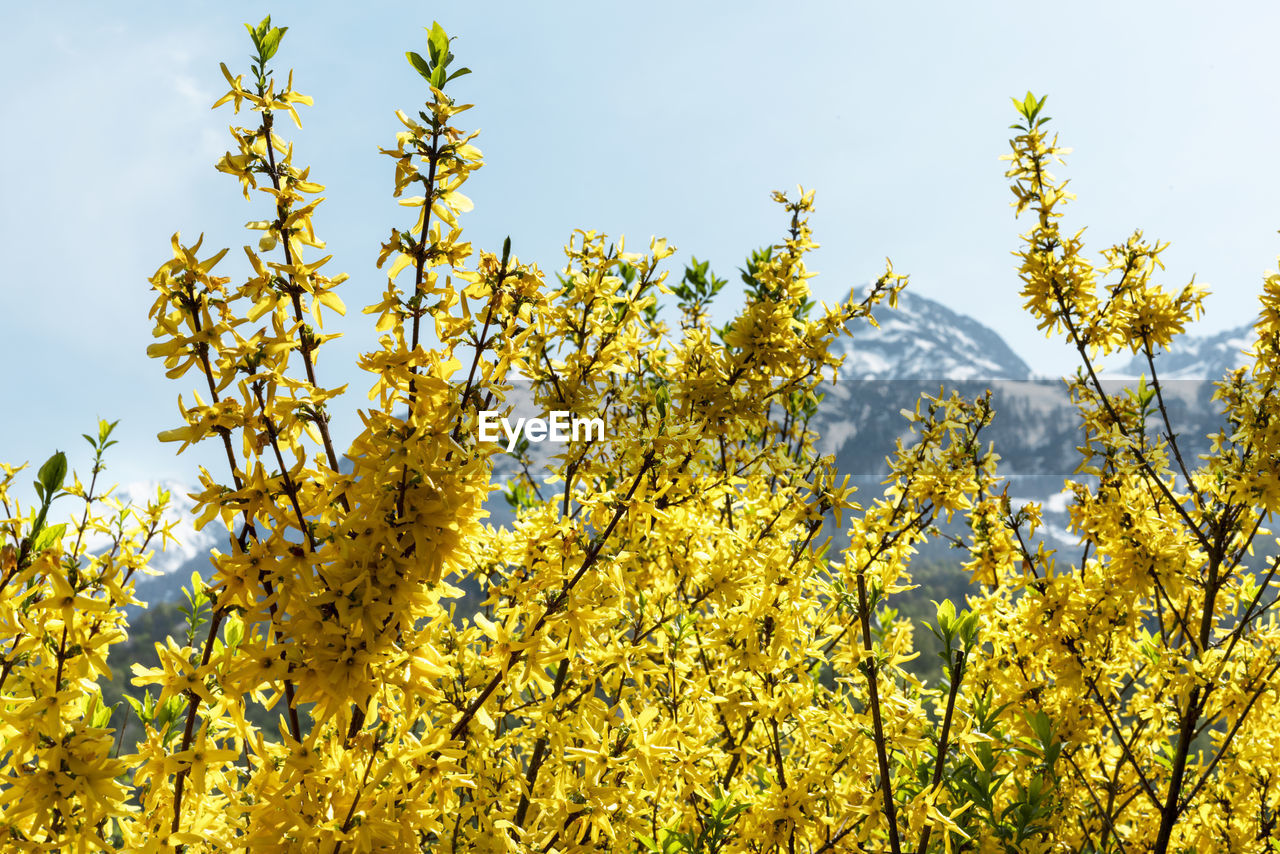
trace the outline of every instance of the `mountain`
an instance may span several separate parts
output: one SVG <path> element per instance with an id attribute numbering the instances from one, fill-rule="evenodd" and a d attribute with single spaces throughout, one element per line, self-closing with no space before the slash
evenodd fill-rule
<path id="1" fill-rule="evenodd" d="M 172 532 L 178 542 L 153 553 L 148 567 L 163 574 L 171 574 L 197 558 L 206 559 L 210 549 L 227 542 L 227 531 L 220 523 L 213 522 L 197 532 L 192 511 L 194 504 L 189 494 L 193 487 L 171 480 L 135 482 L 121 485 L 112 492 L 112 497 L 134 507 L 144 507 L 148 501 L 156 500 L 158 490 L 163 489 L 169 493 L 168 518 L 177 521 Z M 91 550 L 97 544 L 90 541 Z"/>
<path id="2" fill-rule="evenodd" d="M 1067 531 L 1069 494 L 1063 490 L 1066 479 L 1091 480 L 1076 473 L 1083 439 L 1078 412 L 1062 379 L 1034 378 L 1027 366 L 991 328 L 924 297 L 903 293 L 897 310 L 879 310 L 880 329 L 859 325 L 838 346 L 846 357 L 835 382 L 823 386 L 825 396 L 812 425 L 818 434 L 818 450 L 835 455 L 837 466 L 866 495 L 878 495 L 898 438 L 910 444 L 911 438 L 902 410 L 914 410 L 922 394 L 937 396 L 941 386 L 971 399 L 990 391 L 994 418 L 980 436 L 983 446 L 992 442 L 1016 503 L 1031 501 L 1041 503 L 1048 539 L 1057 546 L 1075 544 L 1078 539 Z M 1189 461 L 1210 450 L 1208 435 L 1221 429 L 1221 410 L 1212 399 L 1214 380 L 1243 363 L 1251 329 L 1247 326 L 1208 336 L 1182 336 L 1170 352 L 1159 355 L 1157 365 L 1172 429 Z M 1149 371 L 1144 359 L 1134 359 L 1126 369 L 1104 373 L 1104 387 L 1113 393 Z M 925 548 L 926 558 L 942 560 L 946 548 Z"/>
<path id="3" fill-rule="evenodd" d="M 1155 358 L 1156 368 L 1161 380 L 1218 380 L 1230 371 L 1245 365 L 1247 361 L 1244 351 L 1250 347 L 1253 339 L 1252 325 L 1248 324 L 1209 336 L 1197 336 L 1185 335 L 1175 339 L 1169 351 L 1158 354 Z M 1135 356 L 1123 372 L 1136 377 L 1150 373 L 1145 357 Z"/>
<path id="4" fill-rule="evenodd" d="M 845 357 L 835 381 L 820 389 L 825 396 L 811 425 L 818 435 L 818 450 L 836 455 L 837 466 L 865 491 L 878 493 L 897 439 L 909 440 L 908 425 L 900 411 L 914 408 L 922 394 L 937 395 L 941 386 L 972 398 L 991 390 L 995 417 L 981 439 L 993 442 L 1016 495 L 1043 503 L 1048 528 L 1066 539 L 1063 481 L 1073 475 L 1080 461 L 1078 416 L 1062 380 L 1034 378 L 1028 366 L 997 333 L 980 322 L 925 297 L 903 291 L 897 309 L 882 307 L 876 311 L 879 327 L 855 320 L 848 335 L 832 345 L 834 354 Z M 1245 327 L 1205 337 L 1184 336 L 1156 363 L 1166 384 L 1166 403 L 1189 458 L 1207 450 L 1206 434 L 1217 429 L 1218 413 L 1210 401 L 1212 379 L 1241 363 L 1250 328 Z M 208 577 L 210 548 L 229 549 L 227 530 L 216 522 L 197 532 L 190 522 L 188 488 L 176 483 L 152 483 L 126 485 L 117 497 L 137 501 L 153 496 L 158 485 L 170 490 L 174 514 L 183 518 L 175 531 L 182 545 L 154 555 L 151 565 L 164 575 L 139 580 L 139 598 L 149 602 L 173 600 L 194 570 Z M 512 517 L 500 490 L 493 491 L 489 504 L 492 524 L 508 524 Z M 494 459 L 496 483 L 515 473 L 514 458 L 501 454 Z M 1134 359 L 1127 368 L 1106 376 L 1136 376 L 1146 372 L 1145 360 Z M 529 396 L 517 388 L 513 398 L 523 415 L 534 414 Z M 555 446 L 548 444 L 531 448 L 538 459 L 549 458 Z"/>
<path id="5" fill-rule="evenodd" d="M 136 576 L 135 596 L 147 605 L 178 600 L 182 586 L 189 586 L 192 572 L 198 572 L 207 580 L 211 575 L 209 555 L 216 548 L 226 552 L 229 548 L 229 533 L 219 521 L 212 521 L 199 531 L 194 526 L 193 502 L 189 495 L 193 487 L 171 480 L 132 482 L 118 486 L 112 493 L 112 497 L 126 504 L 141 508 L 156 498 L 159 489 L 169 492 L 169 502 L 166 518 L 176 522 L 171 532 L 176 542 L 170 542 L 161 550 L 158 537 L 153 543 L 156 547 L 150 557 L 148 568 L 159 573 Z M 96 551 L 107 546 L 104 538 L 89 541 L 90 550 Z M 126 610 L 131 620 L 141 609 L 136 606 Z"/>
<path id="6" fill-rule="evenodd" d="M 910 380 L 921 379 L 976 380 L 1025 380 L 1031 377 L 1030 369 L 997 333 L 970 317 L 958 313 L 935 301 L 904 291 L 899 296 L 897 309 L 882 307 L 875 311 L 878 327 L 864 321 L 855 321 L 850 327 L 850 334 L 835 342 L 831 351 L 846 358 L 838 373 L 841 380 Z"/>
<path id="7" fill-rule="evenodd" d="M 843 472 L 856 476 L 887 475 L 886 457 L 893 452 L 895 439 L 906 436 L 907 425 L 900 411 L 914 409 L 922 394 L 937 395 L 942 385 L 967 397 L 977 397 L 990 389 L 995 416 L 982 438 L 995 443 L 1003 472 L 1016 477 L 1072 475 L 1080 461 L 1078 414 L 1062 379 L 1037 378 L 996 332 L 927 298 L 903 293 L 897 311 L 881 310 L 880 328 L 858 325 L 836 350 L 846 356 L 836 381 L 823 387 L 826 396 L 814 422 L 820 451 L 835 454 Z M 1156 357 L 1169 419 L 1189 458 L 1208 451 L 1207 435 L 1219 429 L 1220 412 L 1212 400 L 1213 381 L 1244 362 L 1242 351 L 1248 344 L 1251 328 L 1246 326 L 1205 337 L 1182 336 L 1171 351 Z M 1148 370 L 1144 359 L 1133 359 L 1126 370 L 1104 373 L 1104 387 L 1114 392 Z"/>
<path id="8" fill-rule="evenodd" d="M 857 320 L 850 325 L 850 334 L 833 345 L 833 352 L 844 357 L 835 382 L 823 385 L 824 399 L 814 423 L 820 452 L 834 454 L 843 474 L 880 480 L 889 472 L 888 460 L 898 438 L 908 441 L 909 426 L 901 411 L 914 410 L 922 395 L 937 396 L 943 386 L 971 398 L 991 390 L 996 417 L 982 438 L 995 441 L 1004 460 L 1004 470 L 1021 475 L 1067 475 L 1075 469 L 1071 454 L 1079 442 L 1073 419 L 1065 417 L 1071 405 L 1062 382 L 1033 378 L 1029 367 L 994 330 L 933 300 L 904 291 L 896 309 L 877 309 L 878 328 Z"/>

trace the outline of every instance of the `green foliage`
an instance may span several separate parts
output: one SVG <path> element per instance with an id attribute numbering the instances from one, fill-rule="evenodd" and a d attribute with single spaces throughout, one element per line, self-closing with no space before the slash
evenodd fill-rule
<path id="1" fill-rule="evenodd" d="M 1037 99 L 1029 90 L 1022 100 L 1015 98 L 1011 99 L 1017 111 L 1025 119 L 1023 124 L 1013 123 L 1009 128 L 1028 133 L 1036 130 L 1052 119 L 1051 117 L 1040 115 L 1047 100 L 1047 96 Z"/>
<path id="2" fill-rule="evenodd" d="M 266 91 L 270 71 L 266 66 L 267 62 L 273 58 L 278 50 L 283 37 L 288 27 L 272 27 L 269 14 L 255 27 L 245 24 L 256 52 L 251 57 L 252 62 L 251 69 L 255 76 L 259 93 Z"/>
<path id="3" fill-rule="evenodd" d="M 212 598 L 208 588 L 199 574 L 194 572 L 190 576 L 191 588 L 182 587 L 183 601 L 178 608 L 186 623 L 187 646 L 193 647 L 201 626 L 208 622 L 212 609 Z"/>
<path id="4" fill-rule="evenodd" d="M 471 73 L 469 68 L 464 67 L 449 73 L 448 68 L 455 57 L 449 50 L 450 39 L 437 21 L 428 29 L 428 58 L 424 59 L 419 53 L 411 51 L 406 53 L 406 57 L 412 66 L 424 80 L 437 89 L 443 89 L 446 83 L 458 77 Z M 507 247 L 509 252 L 509 241 Z"/>
<path id="5" fill-rule="evenodd" d="M 717 786 L 715 790 L 715 797 L 707 801 L 698 800 L 696 807 L 697 826 L 691 829 L 663 828 L 658 831 L 657 839 L 641 834 L 636 837 L 645 851 L 655 854 L 719 854 L 735 837 L 733 826 L 737 818 L 749 808 L 748 804 L 736 800 Z"/>

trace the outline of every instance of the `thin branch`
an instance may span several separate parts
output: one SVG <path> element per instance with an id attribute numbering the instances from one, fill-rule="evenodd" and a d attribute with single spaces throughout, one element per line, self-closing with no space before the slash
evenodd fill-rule
<path id="1" fill-rule="evenodd" d="M 1181 809 L 1185 810 L 1194 800 L 1196 796 L 1207 781 L 1239 731 L 1254 704 L 1259 698 L 1271 685 L 1271 680 L 1280 669 L 1280 663 L 1277 663 L 1261 681 L 1258 688 L 1254 691 L 1218 750 L 1203 772 L 1200 778 L 1182 803 Z"/>
<path id="2" fill-rule="evenodd" d="M 951 669 L 951 677 L 942 730 L 940 735 L 933 775 L 930 785 L 930 791 L 936 790 L 941 783 L 948 746 L 948 742 L 953 716 L 955 702 L 965 670 L 965 651 L 960 649 L 955 651 L 954 662 Z M 926 854 L 933 827 L 932 823 L 926 821 L 916 848 L 917 854 Z"/>
<path id="3" fill-rule="evenodd" d="M 654 454 L 651 450 L 645 455 L 643 463 L 626 496 L 620 503 L 604 533 L 598 538 L 584 559 L 582 566 L 551 602 L 526 635 L 531 640 L 546 622 L 567 603 L 570 592 L 597 560 L 601 550 L 612 532 L 625 513 L 628 505 L 644 476 L 654 461 Z M 525 651 L 524 647 L 510 651 L 505 664 L 467 707 L 451 729 L 450 741 L 458 738 L 475 715 L 503 680 L 506 672 L 523 658 Z M 439 748 L 432 755 L 439 756 Z"/>
<path id="4" fill-rule="evenodd" d="M 890 845 L 893 854 L 902 854 L 896 812 L 896 803 L 894 799 L 877 683 L 878 666 L 874 659 L 874 648 L 869 619 L 869 609 L 865 578 L 865 571 L 859 571 L 856 577 L 859 602 L 859 619 L 861 623 L 864 651 L 868 658 L 864 668 L 868 683 L 874 737 L 880 780 L 879 786 L 882 795 L 884 811 L 888 825 Z"/>

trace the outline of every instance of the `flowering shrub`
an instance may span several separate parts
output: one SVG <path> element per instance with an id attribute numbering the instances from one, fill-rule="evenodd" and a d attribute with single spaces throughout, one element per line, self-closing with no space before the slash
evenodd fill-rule
<path id="1" fill-rule="evenodd" d="M 724 328 L 712 326 L 706 308 L 725 282 L 696 261 L 675 284 L 660 265 L 675 250 L 657 238 L 639 253 L 590 230 L 574 233 L 556 285 L 505 245 L 490 253 L 463 242 L 460 218 L 472 205 L 460 189 L 482 161 L 451 94 L 461 69 L 439 24 L 409 61 L 430 92 L 422 112 L 397 114 L 394 191 L 411 216 L 381 247 L 388 286 L 373 306 L 379 341 L 359 362 L 373 382 L 359 433 L 340 455 L 327 412 L 345 390 L 323 386 L 316 364 L 326 313 L 346 310 L 312 222 L 322 191 L 274 123 L 312 101 L 267 69 L 286 31 L 266 21 L 249 28 L 256 54 L 248 82 L 223 66 L 229 105 L 254 117 L 217 166 L 266 206 L 245 282 L 214 273 L 224 254 L 172 237 L 172 255 L 153 276 L 156 359 L 200 387 L 162 441 L 220 446 L 226 472 L 200 471 L 196 514 L 233 532 L 188 606 L 194 632 L 158 648 L 158 666 L 133 668 L 146 699 L 111 710 L 97 691 L 147 548 L 165 533 L 162 503 L 100 519 L 95 489 L 112 425 L 101 425 L 91 486 L 65 486 L 66 458 L 57 454 L 38 473 L 38 508 L 17 505 L 8 466 L 3 481 L 0 838 L 11 851 L 802 851 L 1270 851 L 1277 840 L 1275 561 L 1258 574 L 1244 564 L 1280 496 L 1276 478 L 1280 275 L 1267 279 L 1252 368 L 1230 374 L 1218 388 L 1227 425 L 1203 461 L 1181 457 L 1152 359 L 1200 309 L 1201 288 L 1169 293 L 1151 282 L 1164 247 L 1135 236 L 1093 265 L 1058 224 L 1070 194 L 1047 170 L 1064 153 L 1046 133 L 1042 99 L 1024 99 L 1010 157 L 1017 210 L 1035 218 L 1021 251 L 1024 300 L 1043 328 L 1068 336 L 1082 363 L 1071 387 L 1088 436 L 1071 516 L 1081 553 L 1059 556 L 1038 537 L 1039 507 L 1012 505 L 981 432 L 994 416 L 988 398 L 922 398 L 881 495 L 857 504 L 808 429 L 833 340 L 906 284 L 890 267 L 864 298 L 817 307 L 807 287 L 813 193 L 774 194 L 788 221 L 781 241 L 750 259 L 744 307 Z M 498 444 L 479 440 L 479 414 L 508 410 L 519 382 L 543 411 L 606 421 L 611 433 L 571 436 L 543 478 L 518 444 L 522 472 L 506 489 L 517 518 L 503 529 L 485 523 Z M 960 522 L 973 595 L 940 605 L 933 626 L 944 650 L 935 684 L 908 674 L 915 628 L 889 605 L 910 583 L 911 554 L 945 521 Z M 1106 393 L 1094 359 L 1123 348 L 1147 356 L 1151 374 L 1136 391 Z M 120 755 L 111 735 L 129 712 L 146 728 L 136 753 Z M 58 495 L 86 503 L 77 525 L 46 521 Z M 824 525 L 847 529 L 849 547 L 832 555 Z M 677 298 L 678 330 L 660 318 L 661 296 Z M 272 710 L 275 729 L 250 723 L 250 703 Z M 467 587 L 481 591 L 479 608 L 460 608 Z"/>

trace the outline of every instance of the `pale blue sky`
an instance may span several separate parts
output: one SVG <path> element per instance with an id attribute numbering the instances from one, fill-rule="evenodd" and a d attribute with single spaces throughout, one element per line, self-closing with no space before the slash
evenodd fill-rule
<path id="1" fill-rule="evenodd" d="M 993 326 L 1041 374 L 1070 369 L 1069 352 L 1040 336 L 1020 307 L 1013 257 L 1023 225 L 1014 222 L 1001 161 L 1013 116 L 1008 96 L 1031 90 L 1050 95 L 1048 112 L 1073 154 L 1065 171 L 1079 197 L 1068 218 L 1097 250 L 1138 228 L 1169 242 L 1167 283 L 1178 287 L 1194 273 L 1214 291 L 1201 333 L 1250 321 L 1261 280 L 1280 249 L 1280 52 L 1273 47 L 1280 11 L 1274 4 L 1113 3 L 707 3 L 387 4 L 383 3 L 6 3 L 0 35 L 3 102 L 0 341 L 5 418 L 0 419 L 0 460 L 39 462 L 58 447 L 87 469 L 82 439 L 99 416 L 122 420 L 112 474 L 123 481 L 163 476 L 193 481 L 193 464 L 216 456 L 190 451 L 177 459 L 154 435 L 177 424 L 176 396 L 195 387 L 193 375 L 174 383 L 143 353 L 150 339 L 148 276 L 166 259 L 171 231 L 233 249 L 220 272 L 241 274 L 246 221 L 268 215 L 263 202 L 244 203 L 236 181 L 212 168 L 229 143 L 230 108 L 208 109 L 225 89 L 217 62 L 247 73 L 249 42 L 241 23 L 267 14 L 290 28 L 274 66 L 317 102 L 303 110 L 295 160 L 329 188 L 315 223 L 335 256 L 330 269 L 348 271 L 346 338 L 321 355 L 324 382 L 353 384 L 341 412 L 362 404 L 368 383 L 354 368 L 355 354 L 374 345 L 370 318 L 359 312 L 383 287 L 373 263 L 380 241 L 407 217 L 391 198 L 391 162 L 376 151 L 394 140 L 396 108 L 416 109 L 425 95 L 403 52 L 426 49 L 422 27 L 440 19 L 472 74 L 455 82 L 457 97 L 477 105 L 462 122 L 478 129 L 487 165 L 467 187 L 477 209 L 463 220 L 474 245 L 495 250 L 509 233 L 516 253 L 553 271 L 573 227 L 595 228 L 642 244 L 655 234 L 731 278 L 749 249 L 777 240 L 784 223 L 769 191 L 802 185 L 817 189 L 817 294 L 831 302 L 876 275 L 889 255 L 913 289 Z M 334 425 L 344 445 L 357 427 L 349 413 Z"/>

